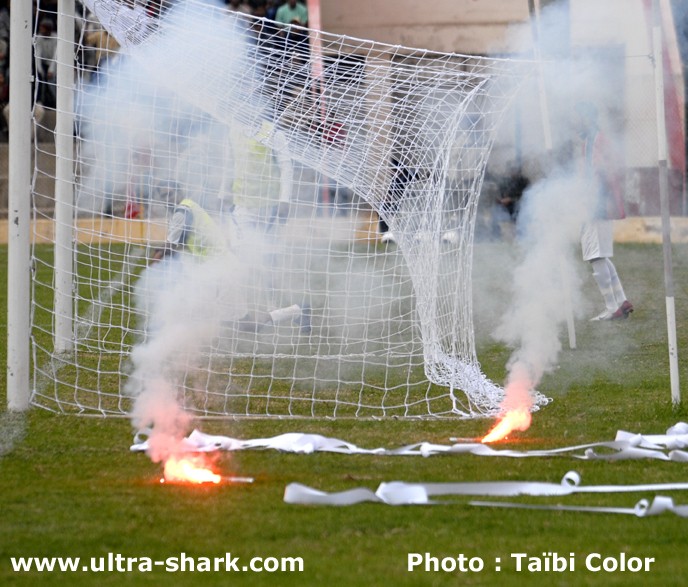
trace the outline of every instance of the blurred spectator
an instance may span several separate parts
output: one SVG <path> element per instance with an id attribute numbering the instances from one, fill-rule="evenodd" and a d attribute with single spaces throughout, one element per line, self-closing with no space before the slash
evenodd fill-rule
<path id="1" fill-rule="evenodd" d="M 153 18 L 157 18 L 163 16 L 166 12 L 173 5 L 174 0 L 148 0 L 146 7 L 146 13 Z"/>
<path id="2" fill-rule="evenodd" d="M 278 0 L 266 0 L 265 5 L 265 14 L 266 18 L 272 20 L 276 20 L 276 15 L 278 8 Z"/>
<path id="3" fill-rule="evenodd" d="M 99 73 L 105 66 L 108 61 L 115 57 L 120 48 L 116 39 L 105 30 L 101 29 L 87 33 L 84 38 L 85 44 L 88 48 L 88 53 L 85 59 L 87 66 L 92 71 L 90 81 L 95 83 Z"/>
<path id="4" fill-rule="evenodd" d="M 9 43 L 10 29 L 10 19 L 9 4 L 9 0 L 0 0 L 0 40 L 3 40 Z"/>
<path id="5" fill-rule="evenodd" d="M 38 13 L 39 17 L 38 18 L 39 22 L 45 19 L 51 20 L 53 24 L 53 30 L 57 30 L 58 4 L 58 0 L 40 0 L 40 9 Z"/>
<path id="6" fill-rule="evenodd" d="M 7 102 L 9 98 L 9 44 L 6 40 L 0 39 L 0 104 L 3 104 Z"/>
<path id="7" fill-rule="evenodd" d="M 530 183 L 528 178 L 523 174 L 523 170 L 515 163 L 510 163 L 504 176 L 498 181 L 499 195 L 497 202 L 504 210 L 507 214 L 509 219 L 514 223 L 517 219 L 521 198 L 528 187 Z"/>
<path id="8" fill-rule="evenodd" d="M 229 1 L 227 6 L 229 10 L 236 12 L 247 14 L 252 14 L 253 12 L 252 7 L 246 2 L 242 0 L 229 0 Z"/>
<path id="9" fill-rule="evenodd" d="M 296 0 L 289 0 L 277 8 L 275 16 L 276 21 L 286 25 L 296 25 L 304 27 L 308 26 L 308 14 L 306 6 L 302 3 Z"/>
<path id="10" fill-rule="evenodd" d="M 260 18 L 265 18 L 267 15 L 267 7 L 265 2 L 258 2 L 253 4 L 252 11 L 253 16 Z"/>
<path id="11" fill-rule="evenodd" d="M 56 65 L 57 37 L 55 33 L 53 21 L 49 18 L 42 18 L 38 27 L 38 33 L 35 39 L 35 47 L 36 69 L 39 87 L 38 88 L 38 99 L 45 107 L 55 107 L 55 84 Z"/>
<path id="12" fill-rule="evenodd" d="M 296 0 L 288 0 L 288 2 L 280 6 L 277 10 L 275 20 L 284 26 L 283 32 L 285 41 L 285 50 L 292 60 L 293 67 L 302 67 L 308 60 L 308 32 L 299 28 L 308 26 L 308 14 L 306 6 Z"/>
<path id="13" fill-rule="evenodd" d="M 9 76 L 8 43 L 6 40 L 0 39 L 0 109 L 2 109 L 9 103 Z M 8 129 L 4 117 L 0 117 L 0 133 L 6 134 Z"/>
<path id="14" fill-rule="evenodd" d="M 250 24 L 250 32 L 257 44 L 264 49 L 275 49 L 278 45 L 275 40 L 279 30 L 275 24 L 266 21 L 267 15 L 267 7 L 265 3 L 257 3 L 253 9 L 253 16 L 257 18 Z M 263 55 L 263 58 L 267 58 L 269 55 Z"/>
<path id="15" fill-rule="evenodd" d="M 33 105 L 33 116 L 34 124 L 39 127 L 45 115 L 45 110 L 40 102 L 35 102 Z M 2 109 L 2 113 L 6 126 L 9 127 L 10 121 L 10 106 L 9 101 Z M 34 134 L 32 131 L 31 136 L 31 140 L 34 141 Z M 32 96 L 33 99 L 33 93 Z"/>

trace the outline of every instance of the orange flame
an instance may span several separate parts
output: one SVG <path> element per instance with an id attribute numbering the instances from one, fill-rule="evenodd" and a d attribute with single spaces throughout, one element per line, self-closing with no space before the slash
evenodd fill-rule
<path id="1" fill-rule="evenodd" d="M 196 455 L 172 456 L 165 462 L 164 469 L 164 476 L 161 480 L 161 483 L 182 483 L 201 484 L 208 483 L 219 484 L 223 478 L 208 468 L 203 457 Z"/>
<path id="2" fill-rule="evenodd" d="M 508 411 L 501 419 L 487 434 L 481 441 L 483 443 L 489 443 L 498 441 L 504 439 L 514 430 L 523 431 L 527 430 L 530 425 L 532 417 L 529 410 L 524 408 Z"/>

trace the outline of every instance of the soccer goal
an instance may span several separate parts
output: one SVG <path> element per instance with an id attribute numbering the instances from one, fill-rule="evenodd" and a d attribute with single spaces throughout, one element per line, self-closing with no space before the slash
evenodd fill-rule
<path id="1" fill-rule="evenodd" d="M 135 399 L 169 385 L 186 411 L 201 417 L 476 417 L 498 415 L 504 389 L 483 375 L 476 353 L 472 309 L 471 267 L 478 196 L 496 128 L 519 86 L 532 72 L 532 64 L 510 60 L 435 53 L 293 27 L 226 11 L 224 7 L 200 0 L 163 1 L 155 11 L 133 0 L 60 1 L 59 14 L 47 13 L 39 0 L 33 46 L 57 45 L 54 53 L 41 52 L 34 86 L 30 343 L 33 374 L 31 403 L 52 411 L 128 415 Z M 172 237 L 171 217 L 180 206 L 203 221 L 183 220 L 184 239 Z M 56 37 L 41 23 L 53 20 Z M 213 248 L 200 230 L 214 233 Z M 547 401 L 536 393 L 534 408 Z"/>

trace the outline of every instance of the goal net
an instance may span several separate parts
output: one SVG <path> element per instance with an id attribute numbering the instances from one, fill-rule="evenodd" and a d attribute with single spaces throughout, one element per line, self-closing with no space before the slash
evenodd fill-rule
<path id="1" fill-rule="evenodd" d="M 56 411 L 128 415 L 135 402 L 169 388 L 186 412 L 199 416 L 354 417 L 469 417 L 498 415 L 504 390 L 483 374 L 476 354 L 472 312 L 471 265 L 478 196 L 497 124 L 532 65 L 516 61 L 427 52 L 299 28 L 232 12 L 203 0 L 140 4 L 133 0 L 85 0 L 73 14 L 49 14 L 39 1 L 36 34 L 34 217 L 32 338 L 34 373 L 33 404 Z M 57 171 L 64 160 L 70 164 L 66 178 Z M 68 50 L 50 52 L 53 45 L 67 44 Z M 546 401 L 536 393 L 534 408 Z"/>

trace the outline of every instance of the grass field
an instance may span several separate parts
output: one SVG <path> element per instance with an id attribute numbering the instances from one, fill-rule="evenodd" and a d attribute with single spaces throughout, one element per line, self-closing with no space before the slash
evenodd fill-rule
<path id="1" fill-rule="evenodd" d="M 27 414 L 0 414 L 0 585 L 161 585 L 343 585 L 682 585 L 688 572 L 685 537 L 688 520 L 669 514 L 645 518 L 615 514 L 482 508 L 467 505 L 471 498 L 454 498 L 444 505 L 395 507 L 368 503 L 344 508 L 285 505 L 283 501 L 284 486 L 294 481 L 329 491 L 365 486 L 374 490 L 380 482 L 398 480 L 421 482 L 511 480 L 558 482 L 569 469 L 580 472 L 585 485 L 687 482 L 686 465 L 647 460 L 611 462 L 583 461 L 567 457 L 517 459 L 448 455 L 427 458 L 321 454 L 299 455 L 260 451 L 218 455 L 217 467 L 222 473 L 255 476 L 254 485 L 186 487 L 159 484 L 160 469 L 143 455 L 129 453 L 132 430 L 127 419 L 77 418 L 34 409 Z M 612 439 L 618 429 L 657 435 L 687 416 L 671 405 L 661 247 L 650 245 L 617 245 L 615 261 L 637 311 L 625 323 L 577 323 L 578 350 L 563 350 L 558 368 L 543 379 L 540 390 L 555 400 L 534 416 L 532 427 L 501 446 L 525 450 L 554 448 Z M 365 447 L 393 447 L 424 440 L 447 444 L 449 437 L 481 436 L 489 426 L 489 421 L 330 421 L 253 420 L 237 422 L 201 422 L 203 431 L 245 438 L 260 437 L 293 431 L 319 433 L 344 439 Z M 13 572 L 10 557 L 81 557 L 83 561 L 114 554 L 163 560 L 173 556 L 215 557 L 228 552 L 245 562 L 252 557 L 303 557 L 302 573 L 148 572 Z M 488 337 L 495 309 L 476 306 L 480 362 L 488 376 L 501 381 L 509 351 Z M 674 246 L 679 359 L 688 354 L 688 245 Z M 481 572 L 407 572 L 407 553 L 427 553 L 437 557 L 481 557 L 485 566 Z M 526 503 L 629 507 L 654 493 L 602 494 L 551 498 L 508 498 Z M 591 572 L 584 567 L 589 553 L 656 559 L 648 572 Z M 551 551 L 577 562 L 574 570 L 565 572 L 517 572 L 512 553 L 540 556 Z M 6 312 L 6 248 L 2 252 L 2 312 Z M 676 504 L 688 504 L 688 492 L 671 492 Z M 591 279 L 586 285 L 591 307 L 597 293 Z M 688 372 L 682 362 L 680 370 L 683 392 Z"/>

